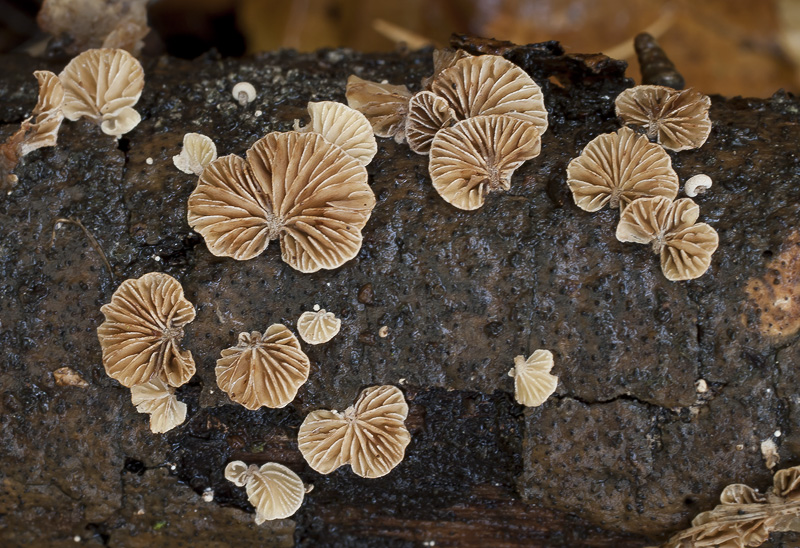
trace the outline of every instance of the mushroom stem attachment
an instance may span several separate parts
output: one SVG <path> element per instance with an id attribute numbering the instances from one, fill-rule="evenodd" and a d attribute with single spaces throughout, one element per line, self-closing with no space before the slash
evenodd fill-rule
<path id="1" fill-rule="evenodd" d="M 238 101 L 240 105 L 240 106 L 244 106 L 248 104 L 248 94 L 244 91 L 240 91 L 238 95 Z"/>
<path id="2" fill-rule="evenodd" d="M 663 248 L 664 244 L 664 234 L 659 234 L 653 239 L 652 244 L 653 252 L 656 254 L 660 254 Z"/>
<path id="3" fill-rule="evenodd" d="M 643 85 L 659 85 L 669 87 L 678 90 L 683 89 L 685 82 L 683 77 L 677 70 L 653 36 L 648 33 L 640 33 L 635 37 L 634 46 L 640 66 Z"/>

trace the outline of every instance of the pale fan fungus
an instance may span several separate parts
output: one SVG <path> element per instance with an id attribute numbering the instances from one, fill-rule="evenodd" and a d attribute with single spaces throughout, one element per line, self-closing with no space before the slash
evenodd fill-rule
<path id="1" fill-rule="evenodd" d="M 311 468 L 322 474 L 329 474 L 341 466 L 350 464 L 354 473 L 365 478 L 377 478 L 387 474 L 402 461 L 406 448 L 410 441 L 410 435 L 404 423 L 408 413 L 408 406 L 401 391 L 393 385 L 371 387 L 363 390 L 354 406 L 349 407 L 342 413 L 326 410 L 318 410 L 307 415 L 298 432 L 299 449 Z"/>
<path id="2" fill-rule="evenodd" d="M 370 123 L 362 113 L 341 103 L 329 101 L 311 102 L 307 106 L 311 122 L 306 126 L 300 129 L 296 121 L 295 130 L 303 132 L 313 132 L 319 134 L 329 142 L 338 146 L 364 166 L 370 163 L 377 152 L 377 144 Z"/>
<path id="3" fill-rule="evenodd" d="M 423 91 L 416 94 L 410 99 L 408 107 L 408 114 L 406 118 L 405 133 L 407 141 L 411 150 L 419 154 L 428 154 L 433 140 L 437 132 L 444 128 L 451 126 L 456 120 L 455 114 L 446 100 L 428 91 Z"/>
<path id="4" fill-rule="evenodd" d="M 306 343 L 314 345 L 325 343 L 329 341 L 340 332 L 341 324 L 341 320 L 331 312 L 330 313 L 323 309 L 314 311 L 305 311 L 299 318 L 297 322 L 297 327 L 299 335 Z"/>
<path id="5" fill-rule="evenodd" d="M 434 79 L 444 70 L 454 65 L 458 61 L 464 58 L 473 56 L 465 51 L 460 49 L 446 48 L 439 48 L 434 50 L 432 54 L 433 66 L 433 74 L 429 77 L 423 78 L 421 83 L 424 89 L 429 90 Z"/>
<path id="6" fill-rule="evenodd" d="M 237 346 L 222 350 L 221 358 L 217 360 L 215 371 L 218 385 L 234 401 L 251 410 L 255 410 L 263 406 L 274 408 L 284 407 L 294 399 L 300 386 L 308 379 L 310 368 L 310 361 L 302 350 L 296 337 L 282 324 L 272 324 L 262 336 L 260 332 L 240 333 Z"/>
<path id="7" fill-rule="evenodd" d="M 704 274 L 710 265 L 712 255 L 718 246 L 718 235 L 712 227 L 704 223 L 696 223 L 699 216 L 699 208 L 690 198 L 684 198 L 674 201 L 662 196 L 636 199 L 623 211 L 617 228 L 616 235 L 619 241 L 646 244 L 652 244 L 654 253 L 660 254 L 662 271 L 669 281 L 682 281 L 697 278 Z"/>
<path id="8" fill-rule="evenodd" d="M 711 122 L 709 116 L 710 98 L 692 89 L 678 90 L 663 86 L 651 85 L 641 85 L 626 90 L 619 94 L 615 101 L 617 114 L 626 124 L 643 130 L 651 140 L 656 140 L 665 148 L 675 151 L 698 148 L 704 144 L 711 132 Z"/>
<path id="9" fill-rule="evenodd" d="M 541 149 L 540 132 L 534 124 L 506 115 L 488 116 L 479 116 L 460 121 L 452 127 L 441 130 L 434 137 L 430 151 L 429 170 L 434 188 L 447 202 L 460 209 L 472 210 L 482 207 L 489 192 L 510 190 L 512 173 L 524 162 L 538 155 Z"/>
<path id="10" fill-rule="evenodd" d="M 255 465 L 247 466 L 243 461 L 232 461 L 225 467 L 225 478 L 239 487 L 245 487 L 249 501 L 256 509 L 255 523 L 259 525 L 268 520 L 282 519 L 287 518 L 295 514 L 302 504 L 305 494 L 305 487 L 301 479 L 290 469 L 278 463 L 267 463 L 259 467 Z"/>
<path id="11" fill-rule="evenodd" d="M 406 86 L 385 84 L 362 79 L 352 74 L 347 80 L 346 91 L 346 98 L 349 106 L 365 115 L 373 129 L 374 135 L 381 137 L 390 137 L 400 144 L 405 140 L 405 121 L 409 101 L 412 95 Z"/>
<path id="12" fill-rule="evenodd" d="M 104 133 L 118 138 L 133 129 L 141 120 L 141 115 L 132 107 L 139 101 L 144 85 L 144 73 L 141 65 L 129 52 L 119 49 L 90 49 L 73 58 L 59 76 L 65 91 L 64 116 L 71 121 L 86 118 L 99 125 Z"/>
<path id="13" fill-rule="evenodd" d="M 180 154 L 173 156 L 173 164 L 181 171 L 188 174 L 201 175 L 204 169 L 212 162 L 217 159 L 217 151 L 216 146 L 212 139 L 202 134 L 196 133 L 186 133 L 183 139 L 183 147 Z"/>
<path id="14" fill-rule="evenodd" d="M 0 188 L 9 187 L 16 183 L 17 177 L 11 173 L 17 165 L 20 159 L 38 148 L 55 146 L 57 141 L 57 135 L 64 116 L 62 109 L 65 95 L 63 87 L 55 74 L 48 71 L 34 71 L 34 75 L 37 79 L 39 86 L 38 99 L 31 116 L 25 119 L 21 124 L 20 129 L 10 136 L 0 147 Z"/>
<path id="15" fill-rule="evenodd" d="M 150 428 L 153 433 L 164 433 L 183 423 L 186 419 L 187 407 L 185 403 L 178 401 L 173 388 L 157 377 L 145 383 L 131 387 L 131 400 L 139 413 L 146 413 L 150 415 Z"/>
<path id="16" fill-rule="evenodd" d="M 320 269 L 334 269 L 355 257 L 361 247 L 362 239 L 361 231 L 368 221 L 375 203 L 375 197 L 367 182 L 367 170 L 355 159 L 316 133 L 268 133 L 247 151 L 247 161 L 232 154 L 219 158 L 206 167 L 188 201 L 188 223 L 201 234 L 212 254 L 242 260 L 252 259 L 264 251 L 271 240 L 279 238 L 284 262 L 302 272 L 314 272 Z"/>
<path id="17" fill-rule="evenodd" d="M 638 198 L 652 196 L 661 196 L 671 200 L 677 196 L 679 185 L 677 174 L 673 170 L 670 157 L 661 146 L 649 142 L 645 136 L 637 134 L 629 128 L 621 128 L 618 132 L 600 135 L 587 144 L 580 156 L 570 161 L 567 170 L 567 181 L 576 203 L 581 209 L 592 212 L 599 210 L 607 204 L 624 209 L 629 203 Z"/>
<path id="18" fill-rule="evenodd" d="M 195 310 L 191 303 L 185 299 L 180 283 L 170 276 L 162 273 L 149 273 L 137 279 L 130 279 L 123 282 L 113 295 L 110 303 L 100 308 L 106 319 L 98 328 L 97 332 L 102 350 L 102 358 L 107 374 L 129 388 L 136 385 L 146 383 L 155 377 L 174 387 L 181 386 L 195 374 L 195 364 L 190 351 L 181 351 L 178 345 L 183 337 L 183 327 L 195 318 Z"/>
<path id="19" fill-rule="evenodd" d="M 514 357 L 514 367 L 509 371 L 508 375 L 514 378 L 515 388 L 515 400 L 524 406 L 535 407 L 542 405 L 547 398 L 555 392 L 559 378 L 550 372 L 554 364 L 553 355 L 549 350 L 538 349 L 527 360 L 521 355 Z"/>

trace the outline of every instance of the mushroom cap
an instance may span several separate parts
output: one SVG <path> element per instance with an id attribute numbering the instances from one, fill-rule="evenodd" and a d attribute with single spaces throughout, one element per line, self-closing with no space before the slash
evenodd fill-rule
<path id="1" fill-rule="evenodd" d="M 538 155 L 542 147 L 538 130 L 534 124 L 505 115 L 479 116 L 461 121 L 449 128 L 442 129 L 434 137 L 430 151 L 429 172 L 435 189 L 449 203 L 460 209 L 473 210 L 482 206 L 489 191 L 510 190 L 510 180 L 513 173 L 522 163 Z"/>
<path id="2" fill-rule="evenodd" d="M 311 122 L 302 131 L 312 131 L 319 134 L 329 142 L 338 146 L 364 166 L 369 164 L 377 152 L 377 145 L 372 127 L 366 117 L 360 112 L 341 103 L 329 101 L 311 102 L 307 106 Z"/>
<path id="3" fill-rule="evenodd" d="M 158 378 L 153 378 L 149 382 L 131 387 L 131 399 L 138 412 L 150 414 L 150 428 L 153 433 L 164 433 L 183 423 L 186 419 L 187 407 L 185 403 L 178 401 L 174 393 L 174 389 Z"/>
<path id="4" fill-rule="evenodd" d="M 655 252 L 660 254 L 662 271 L 670 281 L 682 281 L 700 277 L 709 268 L 712 255 L 718 246 L 718 236 L 715 230 L 705 223 L 696 223 L 699 216 L 699 208 L 690 198 L 684 198 L 674 201 L 661 196 L 636 199 L 623 211 L 616 232 L 618 241 L 640 243 L 653 243 Z"/>
<path id="5" fill-rule="evenodd" d="M 113 295 L 110 303 L 100 307 L 106 319 L 98 328 L 98 336 L 102 350 L 102 358 L 107 374 L 129 388 L 135 385 L 146 383 L 153 378 L 161 379 L 171 386 L 177 387 L 187 382 L 195 374 L 195 364 L 190 351 L 181 351 L 178 345 L 183 336 L 183 327 L 195 318 L 195 310 L 191 303 L 185 299 L 181 285 L 176 279 L 166 274 L 153 272 L 139 278 L 124 281 Z"/>
<path id="6" fill-rule="evenodd" d="M 473 56 L 465 51 L 460 49 L 448 48 L 437 48 L 432 52 L 433 66 L 434 70 L 431 76 L 422 79 L 422 85 L 424 89 L 429 90 L 434 79 L 444 70 L 452 66 L 461 59 Z"/>
<path id="7" fill-rule="evenodd" d="M 212 162 L 217 159 L 217 151 L 216 146 L 212 139 L 202 134 L 196 133 L 186 133 L 183 139 L 183 147 L 180 154 L 173 156 L 173 162 L 176 167 L 183 172 L 188 174 L 201 175 L 204 169 Z"/>
<path id="8" fill-rule="evenodd" d="M 271 240 L 280 236 L 283 260 L 298 271 L 305 272 L 336 268 L 356 256 L 361 246 L 363 229 L 375 204 L 375 197 L 367 182 L 367 172 L 363 166 L 337 146 L 315 133 L 286 132 L 269 134 L 255 143 L 247 152 L 247 161 L 232 155 L 217 159 L 205 169 L 188 201 L 188 223 L 203 236 L 211 254 L 246 260 L 261 254 Z"/>
<path id="9" fill-rule="evenodd" d="M 757 492 L 749 486 L 742 484 L 731 484 L 726 486 L 720 496 L 720 502 L 723 504 L 754 504 L 766 502 L 766 499 L 763 494 Z"/>
<path id="10" fill-rule="evenodd" d="M 598 211 L 610 202 L 614 208 L 617 201 L 621 209 L 637 198 L 651 196 L 663 196 L 671 200 L 677 196 L 679 184 L 677 175 L 672 168 L 671 159 L 662 147 L 649 142 L 645 136 L 637 134 L 629 128 L 621 128 L 618 132 L 599 135 L 587 144 L 580 156 L 570 161 L 567 170 L 568 184 L 578 207 L 586 211 Z"/>
<path id="11" fill-rule="evenodd" d="M 290 469 L 278 463 L 266 463 L 251 475 L 245 486 L 249 501 L 256 509 L 255 524 L 260 524 L 267 520 L 282 519 L 292 516 L 301 507 L 305 494 L 305 488 L 301 479 Z"/>
<path id="12" fill-rule="evenodd" d="M 703 174 L 699 174 L 693 176 L 686 181 L 684 185 L 684 191 L 686 195 L 692 198 L 705 191 L 713 186 L 713 180 L 707 175 Z"/>
<path id="13" fill-rule="evenodd" d="M 305 311 L 299 318 L 297 322 L 297 329 L 300 336 L 306 343 L 314 345 L 325 343 L 329 341 L 340 332 L 341 324 L 341 320 L 331 312 L 322 309 L 317 311 Z"/>
<path id="14" fill-rule="evenodd" d="M 256 95 L 256 89 L 251 83 L 247 82 L 240 82 L 235 84 L 232 90 L 232 95 L 236 100 L 241 102 L 241 97 L 243 94 L 245 98 L 243 104 L 250 103 L 255 99 Z"/>
<path id="15" fill-rule="evenodd" d="M 347 80 L 346 91 L 346 98 L 349 106 L 365 115 L 371 125 L 376 136 L 394 138 L 396 142 L 401 143 L 404 139 L 405 119 L 408 103 L 412 95 L 406 86 L 400 85 L 383 84 L 362 79 L 352 74 Z"/>
<path id="16" fill-rule="evenodd" d="M 144 84 L 144 76 L 141 64 L 127 51 L 119 49 L 90 49 L 72 59 L 59 76 L 65 92 L 63 111 L 66 118 L 73 121 L 85 117 L 100 125 L 103 132 L 110 135 L 119 136 L 129 131 L 140 122 L 140 115 L 132 108 L 137 102 L 142 92 Z"/>
<path id="17" fill-rule="evenodd" d="M 322 474 L 329 474 L 344 464 L 350 464 L 355 474 L 367 478 L 377 478 L 387 474 L 402 461 L 406 448 L 410 441 L 410 435 L 404 423 L 408 413 L 408 406 L 401 391 L 392 385 L 370 387 L 363 390 L 355 404 L 343 413 L 325 410 L 314 411 L 305 418 L 298 432 L 298 447 L 311 468 Z"/>
<path id="18" fill-rule="evenodd" d="M 24 138 L 20 145 L 20 156 L 24 156 L 37 149 L 56 145 L 58 132 L 64 117 L 63 106 L 65 94 L 64 89 L 57 75 L 48 71 L 34 71 L 34 75 L 37 79 L 39 86 L 38 100 L 32 114 L 35 118 L 34 122 L 30 123 L 31 117 L 23 123 L 21 129 L 24 133 Z"/>
<path id="19" fill-rule="evenodd" d="M 419 154 L 428 154 L 434 137 L 438 131 L 451 125 L 456 121 L 455 114 L 449 105 L 447 101 L 429 91 L 423 91 L 416 94 L 410 99 L 408 107 L 408 114 L 406 118 L 405 135 L 411 150 Z"/>
<path id="20" fill-rule="evenodd" d="M 559 378 L 549 373 L 554 364 L 553 355 L 549 350 L 538 349 L 527 360 L 521 355 L 514 358 L 515 366 L 509 372 L 509 376 L 514 377 L 515 387 L 515 400 L 524 406 L 535 407 L 542 405 L 547 398 L 555 392 Z"/>
<path id="21" fill-rule="evenodd" d="M 236 486 L 241 487 L 245 486 L 247 482 L 258 469 L 258 467 L 254 465 L 248 465 L 241 461 L 233 461 L 227 464 L 224 473 L 225 478 L 235 484 Z"/>
<path id="22" fill-rule="evenodd" d="M 692 89 L 678 90 L 663 86 L 653 85 L 640 85 L 621 92 L 616 99 L 616 113 L 627 125 L 642 128 L 650 138 L 656 139 L 665 148 L 675 151 L 697 148 L 703 145 L 710 134 L 711 124 L 709 116 L 710 98 Z"/>
<path id="23" fill-rule="evenodd" d="M 215 371 L 218 385 L 234 401 L 251 410 L 255 410 L 263 406 L 274 408 L 284 407 L 294 399 L 300 386 L 307 381 L 310 369 L 310 361 L 302 350 L 296 337 L 283 324 L 272 324 L 262 336 L 259 332 L 240 333 L 237 346 L 222 350 L 221 358 L 217 360 Z"/>
<path id="24" fill-rule="evenodd" d="M 534 124 L 540 136 L 545 132 L 548 126 L 547 114 L 541 89 L 526 72 L 516 65 L 500 56 L 490 55 L 464 57 L 457 61 L 450 67 L 441 71 L 430 86 L 432 92 L 448 101 L 459 120 L 481 115 L 495 115 L 504 114 Z"/>
<path id="25" fill-rule="evenodd" d="M 774 487 L 773 490 L 776 495 L 784 498 L 788 501 L 795 501 L 800 500 L 800 466 L 793 466 L 795 467 L 786 468 L 779 471 L 774 475 L 773 480 Z"/>

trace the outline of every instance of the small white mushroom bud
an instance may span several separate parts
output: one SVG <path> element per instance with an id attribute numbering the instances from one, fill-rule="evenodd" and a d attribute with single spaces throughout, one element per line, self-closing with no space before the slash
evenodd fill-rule
<path id="1" fill-rule="evenodd" d="M 247 82 L 239 82 L 234 87 L 232 93 L 233 97 L 238 101 L 241 106 L 244 106 L 255 99 L 256 95 L 256 91 L 254 86 Z"/>
<path id="2" fill-rule="evenodd" d="M 684 190 L 686 195 L 693 198 L 699 194 L 703 194 L 708 189 L 712 187 L 712 181 L 710 177 L 704 174 L 700 174 L 692 177 L 686 181 Z"/>

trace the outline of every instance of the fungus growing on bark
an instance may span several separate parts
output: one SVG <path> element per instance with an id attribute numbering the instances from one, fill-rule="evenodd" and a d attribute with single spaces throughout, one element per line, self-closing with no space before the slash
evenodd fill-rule
<path id="1" fill-rule="evenodd" d="M 284 407 L 294 399 L 300 386 L 308 379 L 310 364 L 308 357 L 301 349 L 297 339 L 283 324 L 272 324 L 262 336 L 260 332 L 240 333 L 237 345 L 222 351 L 221 358 L 217 360 L 215 371 L 218 385 L 234 401 L 251 410 L 255 410 L 263 406 L 274 408 Z"/>
<path id="2" fill-rule="evenodd" d="M 240 82 L 235 84 L 232 91 L 233 96 L 242 107 L 255 100 L 256 95 L 256 89 L 250 82 Z"/>
<path id="3" fill-rule="evenodd" d="M 306 343 L 314 345 L 325 343 L 329 341 L 340 332 L 341 324 L 341 320 L 331 312 L 322 309 L 313 312 L 309 311 L 304 312 L 299 318 L 297 322 L 297 327 L 299 335 Z"/>
<path id="4" fill-rule="evenodd" d="M 232 461 L 225 467 L 225 477 L 239 487 L 245 486 L 249 501 L 256 509 L 255 521 L 258 526 L 265 521 L 270 520 L 287 518 L 295 514 L 302 504 L 305 494 L 305 487 L 301 479 L 290 469 L 278 463 L 267 463 L 259 467 L 255 465 L 247 466 L 243 461 Z"/>
<path id="5" fill-rule="evenodd" d="M 183 147 L 180 154 L 173 156 L 173 164 L 181 171 L 188 174 L 201 175 L 204 169 L 212 162 L 217 159 L 217 151 L 216 146 L 212 139 L 202 134 L 196 133 L 186 133 L 183 139 Z"/>
<path id="6" fill-rule="evenodd" d="M 712 181 L 710 177 L 703 174 L 699 174 L 692 177 L 685 182 L 684 191 L 687 196 L 692 198 L 704 193 L 710 188 L 712 187 Z"/>
<path id="7" fill-rule="evenodd" d="M 677 175 L 672 168 L 670 157 L 662 147 L 649 142 L 645 136 L 639 135 L 629 128 L 622 128 L 618 132 L 600 135 L 587 144 L 580 156 L 570 161 L 567 170 L 567 181 L 577 206 L 584 210 L 592 212 L 599 210 L 609 203 L 612 208 L 619 206 L 622 210 L 634 199 L 651 196 L 662 196 L 671 200 L 677 196 L 679 184 Z"/>
<path id="8" fill-rule="evenodd" d="M 61 367 L 53 372 L 54 378 L 57 385 L 62 386 L 70 386 L 82 388 L 88 387 L 89 385 L 78 372 L 69 367 Z"/>
<path id="9" fill-rule="evenodd" d="M 367 172 L 363 166 L 337 146 L 315 133 L 286 132 L 269 134 L 255 143 L 247 152 L 247 160 L 231 155 L 221 157 L 206 167 L 188 201 L 188 223 L 201 234 L 212 254 L 242 260 L 248 260 L 262 253 L 272 239 L 280 238 L 283 261 L 303 273 L 336 268 L 356 256 L 361 246 L 363 229 L 375 204 L 375 197 L 367 182 Z"/>
<path id="10" fill-rule="evenodd" d="M 480 116 L 461 121 L 452 127 L 441 130 L 434 137 L 430 152 L 429 172 L 435 189 L 449 203 L 460 209 L 473 210 L 482 206 L 488 193 L 498 191 L 506 191 L 510 189 L 512 174 L 522 163 L 538 155 L 541 149 L 541 142 L 538 130 L 534 124 L 505 115 Z"/>
<path id="11" fill-rule="evenodd" d="M 651 85 L 641 85 L 626 90 L 619 94 L 615 101 L 617 114 L 626 124 L 643 130 L 651 140 L 656 140 L 665 148 L 675 151 L 698 148 L 704 144 L 710 134 L 711 124 L 709 116 L 710 98 L 692 89 L 678 90 L 663 86 Z"/>
<path id="12" fill-rule="evenodd" d="M 138 412 L 150 414 L 150 428 L 153 433 L 164 433 L 183 423 L 186 419 L 187 407 L 185 403 L 178 401 L 174 393 L 174 389 L 159 378 L 153 378 L 151 381 L 131 387 L 131 399 Z"/>
<path id="13" fill-rule="evenodd" d="M 408 114 L 406 118 L 405 135 L 411 150 L 419 154 L 428 154 L 434 137 L 438 131 L 451 125 L 455 122 L 455 114 L 446 100 L 428 91 L 423 91 L 414 95 L 409 101 Z"/>
<path id="14" fill-rule="evenodd" d="M 444 70 L 453 66 L 458 61 L 464 58 L 473 56 L 465 51 L 460 49 L 446 48 L 439 48 L 434 50 L 432 55 L 434 68 L 433 73 L 430 77 L 423 78 L 422 85 L 424 89 L 429 90 L 434 79 Z"/>
<path id="15" fill-rule="evenodd" d="M 296 127 L 298 131 L 306 132 L 310 131 L 319 134 L 329 142 L 338 146 L 364 166 L 368 165 L 377 152 L 377 144 L 370 123 L 362 113 L 341 103 L 329 101 L 309 102 L 308 107 L 310 121 L 308 125 L 301 129 Z"/>
<path id="16" fill-rule="evenodd" d="M 354 473 L 365 478 L 377 478 L 387 474 L 402 461 L 406 448 L 410 441 L 410 434 L 403 423 L 408 413 L 408 406 L 401 391 L 393 385 L 373 386 L 362 391 L 354 406 L 348 407 L 342 414 L 336 411 L 318 410 L 307 415 L 298 432 L 298 444 L 301 452 L 311 468 L 322 474 L 329 474 L 341 466 L 350 464 Z"/>
<path id="17" fill-rule="evenodd" d="M 346 98 L 349 106 L 365 115 L 373 129 L 374 135 L 379 137 L 392 138 L 399 143 L 404 142 L 405 118 L 407 113 L 408 103 L 412 95 L 406 86 L 385 84 L 362 79 L 352 74 L 347 80 L 346 91 Z"/>
<path id="18" fill-rule="evenodd" d="M 538 349 L 527 359 L 521 355 L 514 357 L 514 366 L 507 374 L 514 378 L 515 388 L 515 400 L 524 406 L 535 407 L 542 405 L 547 398 L 555 392 L 559 377 L 549 374 L 554 364 L 552 353 L 548 350 Z"/>
<path id="19" fill-rule="evenodd" d="M 718 245 L 718 236 L 715 230 L 705 223 L 696 223 L 699 216 L 699 208 L 689 197 L 673 201 L 662 196 L 636 199 L 623 211 L 616 233 L 618 241 L 646 244 L 652 244 L 654 253 L 660 254 L 662 271 L 670 281 L 681 281 L 697 278 L 706 272 L 710 265 L 712 255 Z"/>
<path id="20" fill-rule="evenodd" d="M 135 127 L 141 120 L 140 114 L 132 108 L 138 102 L 144 86 L 144 76 L 141 64 L 127 51 L 120 49 L 90 49 L 72 59 L 59 76 L 65 91 L 65 99 L 63 109 L 66 118 L 73 121 L 83 118 L 87 118 L 99 125 L 104 133 L 118 138 Z"/>
<path id="21" fill-rule="evenodd" d="M 152 378 L 159 379 L 174 387 L 181 386 L 195 374 L 195 364 L 190 351 L 181 351 L 178 345 L 183 337 L 183 327 L 194 319 L 195 311 L 191 303 L 185 299 L 180 283 L 170 276 L 162 273 L 149 273 L 137 279 L 130 279 L 123 282 L 113 295 L 110 303 L 100 308 L 106 319 L 98 328 L 98 336 L 102 350 L 102 358 L 107 374 L 127 387 L 149 382 Z"/>

